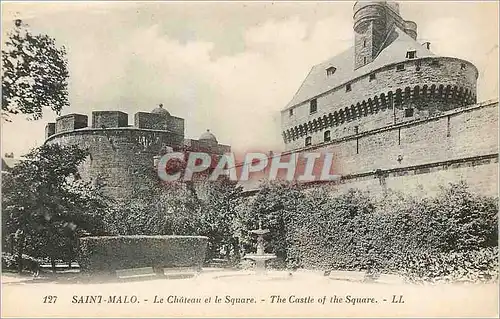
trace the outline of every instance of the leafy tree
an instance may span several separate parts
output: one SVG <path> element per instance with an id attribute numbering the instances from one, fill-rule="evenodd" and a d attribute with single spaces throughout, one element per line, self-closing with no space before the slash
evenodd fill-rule
<path id="1" fill-rule="evenodd" d="M 201 208 L 200 214 L 201 220 L 201 235 L 209 237 L 209 244 L 207 258 L 211 259 L 219 256 L 221 250 L 226 251 L 222 257 L 228 259 L 232 258 L 235 261 L 239 261 L 240 254 L 239 243 L 237 235 L 239 225 L 237 222 L 238 213 L 237 208 L 240 202 L 241 198 L 242 187 L 235 182 L 225 178 L 222 178 L 216 181 L 207 181 L 203 183 L 198 183 L 196 192 Z"/>
<path id="2" fill-rule="evenodd" d="M 292 245 L 289 234 L 295 228 L 301 227 L 302 221 L 298 216 L 300 212 L 307 211 L 307 204 L 303 201 L 305 197 L 303 192 L 298 185 L 292 183 L 281 181 L 272 182 L 266 181 L 259 187 L 259 191 L 240 211 L 241 228 L 240 235 L 244 251 L 253 251 L 255 248 L 255 237 L 248 232 L 259 227 L 259 222 L 262 222 L 262 227 L 271 230 L 267 238 L 267 244 L 266 251 L 275 253 L 282 260 L 287 260 L 287 251 Z"/>
<path id="3" fill-rule="evenodd" d="M 8 120 L 8 115 L 21 113 L 30 115 L 31 119 L 38 119 L 42 117 L 44 108 L 51 109 L 59 115 L 63 107 L 68 105 L 68 81 L 69 73 L 67 67 L 66 51 L 64 47 L 57 47 L 54 39 L 45 34 L 33 35 L 21 20 L 16 20 L 14 27 L 8 34 L 2 53 L 2 116 Z"/>
<path id="4" fill-rule="evenodd" d="M 106 225 L 112 233 L 124 235 L 140 234 L 145 235 L 204 235 L 209 237 L 208 258 L 218 257 L 218 253 L 221 248 L 225 249 L 228 257 L 231 253 L 238 255 L 239 245 L 235 235 L 236 227 L 235 222 L 236 208 L 242 188 L 234 182 L 222 178 L 217 181 L 207 181 L 206 177 L 201 177 L 191 182 L 178 181 L 174 182 L 163 182 L 156 175 L 156 171 L 147 167 L 137 172 L 136 177 L 137 182 L 130 200 L 126 200 L 121 207 L 106 217 Z"/>
<path id="5" fill-rule="evenodd" d="M 124 201 L 106 216 L 106 227 L 111 233 L 119 235 L 191 235 L 199 235 L 201 230 L 200 221 L 200 203 L 192 188 L 180 181 L 165 183 L 160 180 L 153 168 L 141 167 L 136 173 L 131 196 Z"/>
<path id="6" fill-rule="evenodd" d="M 69 261 L 74 257 L 75 240 L 80 234 L 104 234 L 102 218 L 109 209 L 108 204 L 110 200 L 101 194 L 100 190 L 79 178 L 78 167 L 87 157 L 88 151 L 80 149 L 76 146 L 61 146 L 57 144 L 45 144 L 26 155 L 24 160 L 13 168 L 10 174 L 4 175 L 2 187 L 3 191 L 2 202 L 3 233 L 4 237 L 11 236 L 15 237 L 19 271 L 22 270 L 22 255 L 26 253 L 49 258 L 54 268 L 56 259 L 65 259 Z"/>

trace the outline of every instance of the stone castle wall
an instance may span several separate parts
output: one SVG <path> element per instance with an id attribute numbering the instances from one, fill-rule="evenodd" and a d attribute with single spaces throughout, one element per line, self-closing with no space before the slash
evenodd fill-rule
<path id="1" fill-rule="evenodd" d="M 330 187 L 340 191 L 352 188 L 366 189 L 378 194 L 389 188 L 412 193 L 419 191 L 432 193 L 442 185 L 463 179 L 476 191 L 492 195 L 498 194 L 498 101 L 492 101 L 448 111 L 430 118 L 393 125 L 345 137 L 293 151 L 300 154 L 308 152 L 333 153 L 333 173 L 342 175 L 343 179 L 338 183 L 332 183 Z M 252 177 L 251 181 L 242 185 L 247 189 L 255 188 L 258 184 L 258 179 L 264 177 L 265 173 Z M 282 157 L 282 162 L 288 162 L 290 151 Z M 303 157 L 299 157 L 299 167 L 304 167 L 305 163 Z"/>
<path id="2" fill-rule="evenodd" d="M 76 129 L 85 128 L 88 124 L 88 118 L 86 115 L 76 114 L 70 114 L 59 117 L 55 123 L 49 123 L 46 128 L 46 134 L 54 134 L 60 132 L 70 131 Z M 54 129 L 51 129 L 53 125 Z"/>
<path id="3" fill-rule="evenodd" d="M 93 111 L 92 114 L 92 128 L 105 128 L 124 127 L 128 127 L 128 114 L 123 112 L 117 111 Z"/>
<path id="4" fill-rule="evenodd" d="M 82 178 L 102 185 L 106 194 L 119 201 L 125 199 L 134 198 L 134 193 L 143 186 L 158 178 L 154 165 L 153 158 L 166 146 L 181 148 L 183 144 L 183 136 L 166 131 L 131 128 L 111 128 L 107 129 L 85 129 L 72 131 L 54 135 L 49 138 L 45 143 L 58 143 L 62 145 L 77 145 L 82 149 L 88 148 L 91 154 L 79 170 Z"/>
<path id="5" fill-rule="evenodd" d="M 383 171 L 379 173 L 373 172 L 359 176 L 354 176 L 339 183 L 331 184 L 323 184 L 322 187 L 328 187 L 333 193 L 338 192 L 345 192 L 352 188 L 368 191 L 376 196 L 381 195 L 390 190 L 398 191 L 419 197 L 424 197 L 436 195 L 442 186 L 446 186 L 450 183 L 457 183 L 461 181 L 465 181 L 473 193 L 489 196 L 498 196 L 498 155 L 493 156 L 478 157 L 470 158 L 459 161 L 448 161 L 413 167 L 409 167 L 398 170 Z"/>
<path id="6" fill-rule="evenodd" d="M 352 80 L 350 84 L 351 90 L 347 92 L 345 84 L 316 97 L 317 111 L 310 114 L 310 100 L 293 107 L 293 116 L 288 109 L 281 112 L 282 133 L 286 149 L 290 150 L 304 147 L 306 137 L 312 137 L 312 145 L 324 141 L 324 132 L 330 129 L 332 139 L 346 136 L 358 132 L 368 131 L 385 126 L 427 117 L 437 113 L 476 102 L 476 82 L 478 74 L 477 69 L 469 62 L 455 58 L 429 57 L 425 58 L 408 60 L 402 63 L 391 64 Z M 411 115 L 405 111 L 409 108 L 413 109 Z M 398 69 L 398 65 L 403 65 L 405 69 Z"/>

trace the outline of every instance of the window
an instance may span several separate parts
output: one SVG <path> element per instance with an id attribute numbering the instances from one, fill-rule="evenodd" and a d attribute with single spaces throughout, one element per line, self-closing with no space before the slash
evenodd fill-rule
<path id="1" fill-rule="evenodd" d="M 406 58 L 409 59 L 415 59 L 416 57 L 416 50 L 410 50 L 412 51 L 407 51 Z"/>
<path id="2" fill-rule="evenodd" d="M 365 38 L 363 41 L 363 47 L 366 47 L 367 42 Z"/>
<path id="3" fill-rule="evenodd" d="M 419 59 L 418 62 L 417 60 L 415 64 L 416 66 L 416 71 L 420 71 L 421 69 L 421 62 Z"/>
<path id="4" fill-rule="evenodd" d="M 334 67 L 330 67 L 326 69 L 327 75 L 328 76 L 330 76 L 334 74 L 336 70 L 336 68 Z"/>
<path id="5" fill-rule="evenodd" d="M 325 131 L 324 134 L 324 142 L 328 142 L 331 141 L 331 133 L 328 129 L 328 131 Z"/>
<path id="6" fill-rule="evenodd" d="M 294 112 L 293 114 L 293 109 L 289 109 L 289 116 L 293 116 Z"/>
<path id="7" fill-rule="evenodd" d="M 406 109 L 405 110 L 405 117 L 412 117 L 414 114 L 414 109 L 412 108 L 408 108 Z"/>
<path id="8" fill-rule="evenodd" d="M 351 90 L 351 84 L 349 83 L 347 84 L 346 85 L 346 92 L 350 92 Z"/>
<path id="9" fill-rule="evenodd" d="M 406 68 L 405 67 L 404 63 L 400 63 L 402 64 L 398 64 L 396 67 L 396 71 L 402 71 Z"/>
<path id="10" fill-rule="evenodd" d="M 356 134 L 360 133 L 359 132 L 359 126 L 358 125 L 354 126 L 355 135 Z"/>
<path id="11" fill-rule="evenodd" d="M 306 137 L 305 142 L 305 146 L 310 146 L 312 143 L 312 139 L 309 135 L 309 137 Z"/>
<path id="12" fill-rule="evenodd" d="M 365 57 L 363 57 L 363 64 L 367 64 L 367 58 Z"/>
<path id="13" fill-rule="evenodd" d="M 466 64 L 465 63 L 461 63 L 461 70 L 465 70 L 466 68 Z"/>
<path id="14" fill-rule="evenodd" d="M 371 73 L 369 77 L 369 80 L 370 82 L 376 79 L 376 77 L 375 73 Z"/>
<path id="15" fill-rule="evenodd" d="M 317 101 L 318 100 L 314 99 L 310 101 L 310 114 L 315 113 L 317 110 Z"/>

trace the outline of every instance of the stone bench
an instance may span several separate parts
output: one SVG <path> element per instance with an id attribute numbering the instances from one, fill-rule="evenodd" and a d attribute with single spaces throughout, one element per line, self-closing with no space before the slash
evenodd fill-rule
<path id="1" fill-rule="evenodd" d="M 191 275 L 196 276 L 200 274 L 201 272 L 201 268 L 196 266 L 192 266 L 190 267 L 175 267 L 163 268 L 163 275 L 167 277 L 176 276 L 180 276 Z"/>
<path id="2" fill-rule="evenodd" d="M 116 276 L 120 279 L 147 278 L 148 277 L 173 277 L 191 275 L 196 276 L 201 272 L 201 268 L 195 266 L 190 267 L 174 267 L 162 268 L 146 267 L 116 270 Z"/>
<path id="3" fill-rule="evenodd" d="M 141 267 L 143 268 L 138 268 L 124 269 L 116 270 L 116 276 L 121 279 L 138 278 L 148 277 L 152 277 L 156 276 L 156 274 L 152 267 Z"/>
<path id="4" fill-rule="evenodd" d="M 358 271 L 348 271 L 332 270 L 330 271 L 325 271 L 323 276 L 327 276 L 331 279 L 335 280 L 356 281 L 366 281 L 366 272 Z M 397 284 L 403 283 L 402 278 L 397 275 L 389 274 L 378 274 L 373 281 L 378 283 Z"/>

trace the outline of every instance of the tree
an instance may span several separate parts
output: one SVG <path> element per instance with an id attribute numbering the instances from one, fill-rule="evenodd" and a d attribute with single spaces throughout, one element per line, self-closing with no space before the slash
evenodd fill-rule
<path id="1" fill-rule="evenodd" d="M 197 183 L 196 197 L 200 203 L 201 231 L 200 235 L 209 237 L 207 259 L 219 257 L 219 253 L 222 248 L 225 252 L 223 257 L 227 259 L 232 257 L 233 261 L 239 261 L 239 241 L 236 236 L 238 229 L 237 219 L 238 215 L 237 208 L 241 200 L 241 195 L 243 188 L 234 181 L 224 178 L 220 178 L 216 181 L 207 181 L 203 183 Z"/>
<path id="2" fill-rule="evenodd" d="M 141 167 L 136 170 L 134 178 L 136 182 L 132 185 L 132 192 L 128 199 L 124 199 L 111 213 L 106 216 L 106 226 L 109 232 L 118 235 L 200 235 L 200 204 L 192 188 L 187 186 L 185 182 L 179 181 L 164 183 L 157 175 L 157 171 L 151 167 Z"/>
<path id="3" fill-rule="evenodd" d="M 45 257 L 50 259 L 54 268 L 56 259 L 64 259 L 70 261 L 74 256 L 75 241 L 78 236 L 87 233 L 99 235 L 104 233 L 102 220 L 104 215 L 109 209 L 109 200 L 99 190 L 89 183 L 80 179 L 78 172 L 78 166 L 86 159 L 88 152 L 75 146 L 61 146 L 57 144 L 46 144 L 26 154 L 26 159 L 14 167 L 11 173 L 5 175 L 2 182 L 3 230 L 4 237 L 11 235 L 15 237 L 19 271 L 22 271 L 22 254 L 28 253 L 37 257 Z"/>
<path id="4" fill-rule="evenodd" d="M 266 251 L 275 253 L 282 261 L 289 261 L 289 248 L 292 246 L 289 240 L 292 228 L 300 227 L 296 217 L 302 212 L 300 211 L 309 212 L 304 201 L 305 197 L 298 184 L 282 181 L 265 181 L 260 186 L 259 192 L 250 200 L 246 203 L 246 207 L 243 208 L 239 217 L 242 225 L 241 234 L 242 245 L 246 250 L 253 249 L 256 242 L 255 237 L 248 232 L 259 227 L 259 221 L 263 222 L 261 227 L 270 229 L 270 233 L 267 238 L 267 247 Z"/>
<path id="5" fill-rule="evenodd" d="M 214 181 L 207 181 L 208 176 L 199 177 L 194 181 L 185 181 L 165 182 L 158 178 L 156 171 L 148 166 L 136 171 L 134 187 L 130 200 L 125 200 L 116 211 L 106 217 L 106 224 L 110 232 L 120 235 L 203 235 L 209 237 L 207 258 L 218 257 L 221 248 L 225 249 L 227 258 L 231 253 L 238 259 L 239 243 L 235 235 L 236 227 L 235 223 L 236 213 L 236 208 L 242 188 L 237 183 L 224 178 Z"/>
<path id="6" fill-rule="evenodd" d="M 42 117 L 44 108 L 51 109 L 59 115 L 63 107 L 68 106 L 68 85 L 67 81 L 69 74 L 67 67 L 66 51 L 64 47 L 57 47 L 54 39 L 45 34 L 33 35 L 19 18 L 15 23 L 14 27 L 9 33 L 2 51 L 2 116 L 9 121 L 8 114 L 29 114 L 31 119 L 38 119 Z"/>

